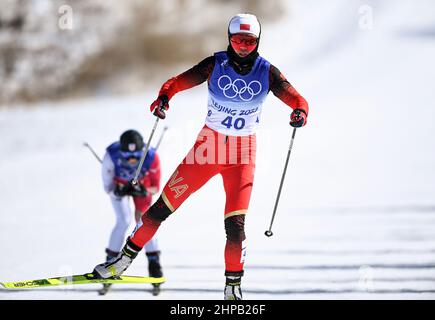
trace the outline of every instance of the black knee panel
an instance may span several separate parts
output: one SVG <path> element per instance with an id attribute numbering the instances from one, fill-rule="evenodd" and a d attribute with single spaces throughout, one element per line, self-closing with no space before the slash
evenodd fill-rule
<path id="1" fill-rule="evenodd" d="M 152 219 L 161 222 L 165 220 L 172 212 L 167 206 L 161 197 L 159 197 L 159 198 L 150 208 L 147 215 Z"/>
<path id="2" fill-rule="evenodd" d="M 245 232 L 244 233 L 245 216 L 243 213 L 242 215 L 238 215 L 230 217 L 226 219 L 225 220 L 225 227 L 227 239 L 231 241 L 240 242 L 246 239 Z"/>

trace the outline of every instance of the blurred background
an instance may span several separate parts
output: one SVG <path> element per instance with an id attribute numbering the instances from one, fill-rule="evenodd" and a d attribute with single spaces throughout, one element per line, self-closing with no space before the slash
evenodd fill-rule
<path id="1" fill-rule="evenodd" d="M 236 1 L 214 0 L 114 1 L 0 0 L 0 198 L 0 281 L 21 280 L 89 271 L 104 259 L 104 252 L 115 218 L 109 200 L 102 187 L 99 164 L 82 144 L 87 141 L 102 157 L 106 147 L 128 128 L 137 129 L 147 138 L 155 121 L 148 110 L 163 82 L 227 46 L 227 23 L 234 14 L 244 12 L 255 13 L 263 24 L 259 53 L 277 67 L 310 103 L 309 123 L 297 133 L 274 227 L 274 237 L 266 238 L 263 232 L 268 228 L 291 133 L 288 123 L 290 109 L 271 94 L 265 102 L 259 131 L 256 176 L 247 222 L 248 248 L 244 286 L 246 299 L 392 299 L 435 299 L 435 81 L 435 3 L 431 0 L 405 1 L 383 0 L 302 0 Z M 223 252 L 225 237 L 222 215 L 225 201 L 221 178 L 215 177 L 184 204 L 159 231 L 163 268 L 168 279 L 160 299 L 221 299 L 223 279 Z M 207 91 L 205 84 L 174 96 L 166 121 L 160 123 L 156 135 L 160 135 L 164 125 L 169 127 L 160 149 L 164 183 L 193 144 L 206 116 Z M 73 289 L 32 290 L 21 292 L 0 291 L 0 299 L 41 298 L 98 298 L 93 287 Z M 149 299 L 143 288 L 120 287 L 105 299 Z M 129 271 L 133 274 L 147 274 L 145 261 L 138 260 Z"/>
<path id="2" fill-rule="evenodd" d="M 33 102 L 43 99 L 59 99 L 67 97 L 110 93 L 130 93 L 142 90 L 145 86 L 163 81 L 168 72 L 178 65 L 198 62 L 212 51 L 226 47 L 226 24 L 234 12 L 245 11 L 261 13 L 263 24 L 278 19 L 283 15 L 283 6 L 280 0 L 272 0 L 267 3 L 259 0 L 249 1 L 240 1 L 212 0 L 208 2 L 179 0 L 154 1 L 148 0 L 107 1 L 101 0 L 92 1 L 30 0 L 1 0 L 0 25 L 0 75 L 3 83 L 0 93 L 0 103 L 4 104 L 16 102 Z"/>

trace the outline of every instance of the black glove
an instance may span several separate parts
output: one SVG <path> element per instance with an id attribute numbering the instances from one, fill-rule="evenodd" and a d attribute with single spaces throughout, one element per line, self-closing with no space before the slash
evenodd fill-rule
<path id="1" fill-rule="evenodd" d="M 167 96 L 165 95 L 161 95 L 152 103 L 150 107 L 150 111 L 154 113 L 153 114 L 161 119 L 165 119 L 166 115 L 165 111 L 169 109 L 169 103 L 168 105 L 169 100 Z"/>
<path id="2" fill-rule="evenodd" d="M 129 182 L 125 184 L 117 184 L 114 191 L 115 196 L 120 197 L 127 196 L 140 197 L 144 197 L 148 195 L 148 193 L 145 187 L 139 183 L 135 184 L 131 183 L 133 182 Z"/>
<path id="3" fill-rule="evenodd" d="M 307 121 L 307 117 L 306 112 L 300 109 L 296 109 L 291 113 L 291 117 L 290 124 L 291 126 L 297 128 L 301 127 L 305 125 Z"/>
<path id="4" fill-rule="evenodd" d="M 132 187 L 130 183 L 126 183 L 128 184 L 117 184 L 114 190 L 114 195 L 118 197 L 122 197 L 131 195 L 132 189 Z"/>
<path id="5" fill-rule="evenodd" d="M 135 184 L 132 184 L 130 181 L 130 185 L 132 189 L 131 195 L 135 197 L 146 197 L 148 194 L 148 192 L 144 186 L 139 183 Z"/>

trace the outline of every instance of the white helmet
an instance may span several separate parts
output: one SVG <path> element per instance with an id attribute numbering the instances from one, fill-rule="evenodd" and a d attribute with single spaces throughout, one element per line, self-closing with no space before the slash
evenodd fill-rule
<path id="1" fill-rule="evenodd" d="M 259 21 L 255 15 L 249 14 L 238 14 L 231 18 L 229 23 L 228 30 L 228 34 L 230 35 L 238 33 L 244 33 L 251 34 L 259 38 L 261 33 L 261 27 Z"/>

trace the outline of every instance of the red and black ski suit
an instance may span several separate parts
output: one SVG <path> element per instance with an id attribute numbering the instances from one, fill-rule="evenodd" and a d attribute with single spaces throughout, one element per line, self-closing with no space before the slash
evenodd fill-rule
<path id="1" fill-rule="evenodd" d="M 184 160 L 177 168 L 164 188 L 163 193 L 144 215 L 129 240 L 129 244 L 134 248 L 140 250 L 153 236 L 162 222 L 182 204 L 190 195 L 201 187 L 212 177 L 217 174 L 222 174 L 226 195 L 225 218 L 225 227 L 227 238 L 225 249 L 225 276 L 243 276 L 244 254 L 243 242 L 245 238 L 244 225 L 253 184 L 255 164 L 255 134 L 247 137 L 230 137 L 234 143 L 228 143 L 228 137 L 205 126 L 199 135 L 197 141 Z M 165 95 L 169 99 L 178 92 L 188 89 L 210 80 L 215 64 L 215 55 L 205 59 L 197 65 L 164 83 L 159 93 L 159 97 Z M 293 109 L 298 109 L 308 115 L 308 105 L 306 101 L 286 79 L 276 67 L 270 64 L 269 73 L 269 90 L 282 101 Z M 189 155 L 198 151 L 211 135 L 216 149 L 224 149 L 228 158 L 237 157 L 235 164 L 224 162 L 200 163 L 194 160 L 189 162 Z M 239 160 L 243 153 L 242 148 L 247 145 L 249 149 L 248 157 L 241 165 Z M 233 69 L 238 72 L 236 64 Z M 245 143 L 241 140 L 245 138 Z"/>

